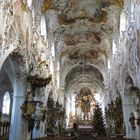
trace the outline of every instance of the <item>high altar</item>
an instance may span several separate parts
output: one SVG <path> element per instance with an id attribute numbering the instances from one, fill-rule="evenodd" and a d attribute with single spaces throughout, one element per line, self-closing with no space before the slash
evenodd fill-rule
<path id="1" fill-rule="evenodd" d="M 88 88 L 82 88 L 79 93 L 76 97 L 75 103 L 76 111 L 76 117 L 78 121 L 78 124 L 81 125 L 87 126 L 90 125 L 91 118 L 93 113 L 93 109 L 95 104 L 95 99 L 91 92 Z"/>

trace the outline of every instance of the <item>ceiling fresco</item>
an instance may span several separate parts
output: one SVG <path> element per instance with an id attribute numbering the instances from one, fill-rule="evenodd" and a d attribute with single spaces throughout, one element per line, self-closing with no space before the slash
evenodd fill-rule
<path id="1" fill-rule="evenodd" d="M 89 42 L 87 43 L 92 42 L 94 44 L 100 44 L 101 43 L 101 39 L 100 38 L 96 33 L 92 32 L 88 32 L 83 34 L 81 33 L 75 34 L 73 35 L 69 35 L 65 36 L 65 37 L 64 41 L 66 45 L 70 46 L 73 45 L 73 46 L 81 42 L 83 43 L 84 41 L 84 43 Z"/>
<path id="2" fill-rule="evenodd" d="M 67 0 L 61 1 L 63 0 L 44 0 L 41 9 L 43 14 L 45 12 L 48 17 L 51 12 L 55 13 L 55 22 L 52 27 L 48 29 L 48 33 L 51 32 L 52 34 L 52 38 L 57 44 L 61 44 L 55 46 L 57 49 L 57 56 L 61 61 L 61 76 L 60 80 L 64 83 L 66 88 L 70 87 L 74 85 L 79 85 L 84 83 L 93 84 L 95 88 L 99 87 L 103 87 L 103 76 L 101 73 L 106 70 L 107 66 L 107 61 L 109 57 L 112 52 L 111 49 L 112 39 L 116 32 L 119 28 L 119 17 L 120 12 L 123 7 L 123 0 Z M 99 69 L 95 70 L 94 68 L 87 66 L 89 64 Z M 53 23 L 51 16 L 47 22 Z M 83 66 L 86 66 L 84 70 L 85 73 L 83 77 Z M 74 67 L 71 71 L 70 67 Z"/>
<path id="3" fill-rule="evenodd" d="M 98 51 L 96 50 L 87 50 L 85 51 L 78 49 L 74 51 L 69 53 L 69 59 L 83 59 L 83 61 L 90 59 L 97 59 L 98 57 Z"/>

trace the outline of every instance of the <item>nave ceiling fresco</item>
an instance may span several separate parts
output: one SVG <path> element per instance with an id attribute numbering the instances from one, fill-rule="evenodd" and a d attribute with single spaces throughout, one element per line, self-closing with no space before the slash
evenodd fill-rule
<path id="1" fill-rule="evenodd" d="M 93 79 L 92 83 L 96 83 L 96 78 L 87 78 L 90 77 L 94 77 L 97 73 L 101 73 L 104 78 L 106 72 L 108 60 L 112 53 L 112 40 L 114 36 L 118 33 L 119 28 L 119 24 L 120 12 L 123 7 L 123 1 L 119 0 L 114 1 L 110 0 L 86 0 L 88 1 L 80 0 L 59 1 L 50 0 L 46 1 L 44 0 L 42 7 L 42 13 L 45 13 L 48 20 L 50 24 L 48 24 L 50 28 L 48 29 L 48 33 L 51 32 L 52 34 L 52 39 L 56 48 L 57 52 L 57 58 L 61 60 L 61 75 L 62 84 L 66 80 L 65 86 L 66 88 L 71 82 L 71 86 L 75 84 L 79 84 L 79 80 L 83 84 L 90 83 L 91 80 L 80 80 L 83 75 L 83 70 L 85 74 L 85 79 Z M 72 69 L 80 69 L 81 68 L 80 73 L 78 73 Z M 49 17 L 50 13 L 53 13 L 53 18 Z M 68 77 L 71 77 L 74 76 L 73 80 L 69 79 L 68 81 Z M 97 79 L 102 83 L 104 80 Z M 98 68 L 97 71 L 90 70 Z M 91 69 L 87 66 L 84 65 L 90 65 Z M 55 24 L 53 22 L 55 17 Z M 103 90 L 103 86 L 102 87 Z"/>

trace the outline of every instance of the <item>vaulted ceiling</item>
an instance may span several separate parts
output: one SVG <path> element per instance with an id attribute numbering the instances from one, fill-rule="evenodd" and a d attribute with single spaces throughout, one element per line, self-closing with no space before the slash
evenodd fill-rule
<path id="1" fill-rule="evenodd" d="M 61 81 L 65 81 L 65 88 L 71 87 L 71 86 L 75 85 L 91 84 L 95 90 L 98 86 L 103 89 L 103 81 L 107 68 L 107 61 L 112 53 L 112 40 L 119 32 L 119 22 L 120 12 L 123 7 L 123 0 L 64 0 L 44 0 L 41 9 L 43 14 L 45 13 L 48 24 L 48 30 L 49 36 L 54 43 L 57 53 L 57 58 L 62 62 L 60 67 L 61 71 Z"/>

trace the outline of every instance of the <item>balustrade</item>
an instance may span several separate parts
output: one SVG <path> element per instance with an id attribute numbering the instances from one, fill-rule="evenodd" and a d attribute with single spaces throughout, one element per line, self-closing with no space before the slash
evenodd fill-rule
<path id="1" fill-rule="evenodd" d="M 10 123 L 5 121 L 4 122 L 0 122 L 0 137 L 8 134 L 9 133 Z"/>

